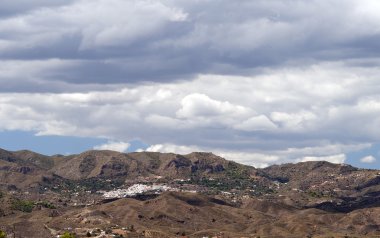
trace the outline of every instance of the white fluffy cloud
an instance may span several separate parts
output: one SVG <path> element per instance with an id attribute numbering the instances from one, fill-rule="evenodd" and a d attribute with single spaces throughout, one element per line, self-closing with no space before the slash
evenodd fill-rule
<path id="1" fill-rule="evenodd" d="M 249 109 L 239 105 L 234 105 L 226 101 L 223 102 L 212 99 L 204 94 L 200 94 L 197 93 L 188 95 L 182 99 L 181 104 L 182 105 L 181 109 L 177 111 L 177 116 L 180 118 L 206 117 L 221 116 L 231 116 L 231 117 L 243 115 L 249 113 Z"/>
<path id="2" fill-rule="evenodd" d="M 376 162 L 376 158 L 373 156 L 366 156 L 362 158 L 359 160 L 363 163 L 372 163 Z"/>
<path id="3" fill-rule="evenodd" d="M 121 152 L 126 152 L 130 146 L 130 144 L 129 143 L 121 142 L 110 141 L 105 144 L 99 145 L 100 146 L 95 146 L 94 149 L 99 150 L 109 150 Z"/>
<path id="4" fill-rule="evenodd" d="M 139 139 L 153 146 L 151 150 L 170 151 L 183 153 L 195 150 L 210 151 L 244 163 L 260 166 L 281 162 L 322 159 L 343 163 L 345 153 L 369 147 L 379 139 L 380 132 L 377 126 L 380 120 L 379 92 L 380 86 L 377 82 L 378 69 L 329 63 L 316 65 L 302 69 L 293 68 L 269 70 L 264 74 L 249 77 L 212 75 L 201 75 L 195 79 L 173 83 L 156 83 L 130 87 L 125 86 L 118 90 L 98 91 L 71 93 L 2 93 L 0 99 L 0 130 L 21 130 L 34 131 L 40 135 L 60 135 L 98 137 L 107 138 L 112 141 L 128 141 Z M 124 150 L 116 146 L 116 150 Z"/>
<path id="5" fill-rule="evenodd" d="M 200 152 L 202 151 L 199 147 L 195 146 L 180 146 L 172 144 L 154 144 L 156 145 L 152 145 L 147 148 L 146 151 L 151 152 L 158 152 L 169 153 L 188 154 L 194 152 Z"/>

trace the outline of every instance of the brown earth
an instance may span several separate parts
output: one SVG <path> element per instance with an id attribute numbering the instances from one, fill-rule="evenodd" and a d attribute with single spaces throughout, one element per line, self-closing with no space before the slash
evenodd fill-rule
<path id="1" fill-rule="evenodd" d="M 141 201 L 131 198 L 120 199 L 113 202 L 86 207 L 60 209 L 57 216 L 52 216 L 49 209 L 38 210 L 28 214 L 16 212 L 1 219 L 3 224 L 7 224 L 9 231 L 13 226 L 17 231 L 18 237 L 53 237 L 47 227 L 54 230 L 63 230 L 67 228 L 106 228 L 112 225 L 123 227 L 133 225 L 138 232 L 150 230 L 159 231 L 167 237 L 175 237 L 179 234 L 185 233 L 190 237 L 212 236 L 221 233 L 227 234 L 231 237 L 306 237 L 321 236 L 334 233 L 336 237 L 348 235 L 352 237 L 374 237 L 379 234 L 380 225 L 380 208 L 370 208 L 358 210 L 348 213 L 332 213 L 314 209 L 298 209 L 252 198 L 245 200 L 243 205 L 239 207 L 229 205 L 211 197 L 193 194 L 166 192 L 153 200 Z"/>
<path id="2" fill-rule="evenodd" d="M 228 237 L 380 237 L 380 171 L 360 169 L 347 165 L 324 162 L 307 162 L 295 164 L 274 165 L 264 169 L 258 169 L 228 161 L 211 153 L 192 153 L 187 155 L 167 154 L 146 152 L 125 154 L 111 151 L 88 151 L 78 155 L 62 156 L 45 156 L 29 151 L 11 152 L 0 149 L 0 228 L 19 237 L 51 237 L 68 228 L 99 228 L 106 229 L 112 226 L 124 227 L 133 226 L 138 234 L 144 234 L 148 237 L 179 237 L 183 233 L 190 237 L 213 236 L 223 234 Z M 95 193 L 101 189 L 107 190 L 143 181 L 173 184 L 178 187 L 177 180 L 185 181 L 200 191 L 196 193 L 166 192 L 158 196 L 151 196 L 144 199 L 136 198 L 124 198 L 111 201 L 102 201 L 100 196 Z M 33 201 L 34 206 L 31 212 L 21 211 L 15 205 L 15 201 Z"/>

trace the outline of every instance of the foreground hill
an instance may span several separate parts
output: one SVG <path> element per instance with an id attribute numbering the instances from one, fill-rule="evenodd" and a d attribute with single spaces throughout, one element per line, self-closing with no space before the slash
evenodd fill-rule
<path id="1" fill-rule="evenodd" d="M 2 223 L 14 228 L 18 237 L 51 237 L 71 227 L 77 234 L 81 232 L 99 228 L 106 230 L 110 227 L 134 227 L 135 233 L 142 234 L 155 231 L 156 235 L 151 237 L 175 237 L 179 234 L 186 234 L 190 237 L 201 237 L 222 234 L 226 237 L 319 237 L 373 237 L 380 234 L 380 208 L 374 208 L 362 209 L 347 213 L 333 213 L 315 209 L 301 209 L 253 198 L 246 198 L 241 206 L 236 206 L 210 196 L 182 193 L 168 192 L 149 200 L 143 201 L 132 198 L 125 198 L 104 204 L 100 204 L 84 207 L 67 207 L 54 210 L 43 208 L 34 211 L 27 215 L 20 212 L 1 218 Z"/>
<path id="2" fill-rule="evenodd" d="M 201 153 L 197 152 L 185 155 L 146 152 L 125 154 L 112 151 L 89 151 L 76 155 L 65 156 L 59 155 L 47 156 L 29 151 L 11 152 L 0 149 L 0 228 L 19 237 L 53 237 L 70 228 L 80 237 L 88 236 L 91 231 L 95 237 L 98 230 L 117 232 L 124 232 L 123 237 L 174 237 L 185 234 L 191 237 L 199 237 L 215 235 L 223 233 L 225 237 L 341 237 L 353 235 L 360 237 L 380 235 L 380 171 L 360 169 L 348 165 L 323 162 L 307 162 L 295 164 L 274 165 L 264 169 L 258 169 L 226 160 L 211 153 Z M 149 188 L 153 184 L 157 185 L 153 191 L 139 189 Z M 116 227 L 129 227 L 121 231 Z"/>

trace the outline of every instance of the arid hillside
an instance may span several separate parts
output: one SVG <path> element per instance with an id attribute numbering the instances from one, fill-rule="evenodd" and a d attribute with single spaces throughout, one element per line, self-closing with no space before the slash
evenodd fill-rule
<path id="1" fill-rule="evenodd" d="M 128 154 L 111 151 L 88 151 L 78 155 L 62 156 L 46 156 L 28 151 L 13 152 L 0 150 L 0 229 L 5 231 L 13 237 L 53 237 L 68 232 L 80 237 L 214 237 L 380 237 L 380 171 L 360 169 L 348 165 L 323 162 L 307 162 L 295 164 L 274 165 L 264 169 L 258 169 L 226 160 L 211 153 L 203 153 L 197 152 L 186 155 L 141 152 Z"/>

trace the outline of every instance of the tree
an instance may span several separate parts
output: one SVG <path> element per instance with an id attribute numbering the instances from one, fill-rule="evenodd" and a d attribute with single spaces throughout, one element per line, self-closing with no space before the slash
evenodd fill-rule
<path id="1" fill-rule="evenodd" d="M 7 235 L 4 231 L 0 230 L 0 238 L 6 238 L 7 236 Z"/>
<path id="2" fill-rule="evenodd" d="M 66 232 L 60 237 L 63 238 L 75 238 L 75 236 L 73 234 Z"/>

